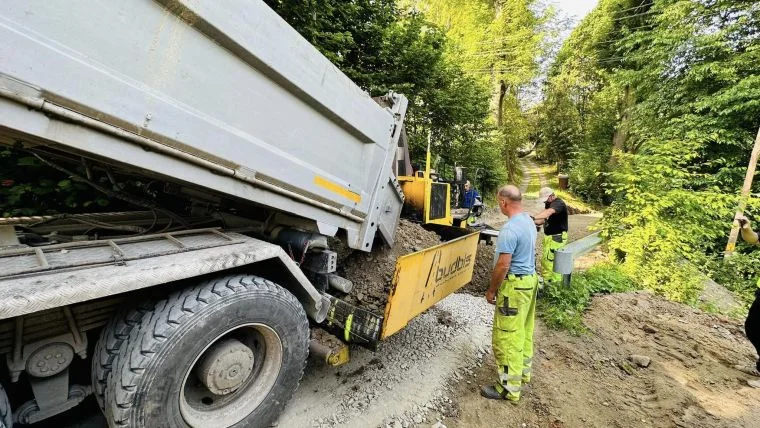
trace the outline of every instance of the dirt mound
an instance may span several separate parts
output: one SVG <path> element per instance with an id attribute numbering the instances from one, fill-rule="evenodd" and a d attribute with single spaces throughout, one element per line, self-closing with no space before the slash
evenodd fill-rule
<path id="1" fill-rule="evenodd" d="M 594 211 L 588 208 L 573 206 L 571 201 L 570 203 L 566 203 L 567 208 L 568 212 L 568 215 L 592 214 Z"/>
<path id="2" fill-rule="evenodd" d="M 351 294 L 342 299 L 377 313 L 382 313 L 385 307 L 397 259 L 402 256 L 440 244 L 440 237 L 433 232 L 427 231 L 418 224 L 402 219 L 396 232 L 394 246 L 389 248 L 381 243 L 370 253 L 355 251 L 345 258 L 339 267 L 339 274 L 354 282 L 354 288 Z"/>
<path id="3" fill-rule="evenodd" d="M 492 359 L 480 370 L 471 384 L 459 385 L 457 418 L 443 422 L 449 427 L 496 426 L 508 419 L 516 426 L 531 427 L 705 427 L 760 427 L 760 395 L 747 385 L 748 376 L 732 367 L 736 364 L 750 365 L 756 357 L 744 334 L 740 320 L 704 313 L 688 306 L 666 301 L 647 293 L 630 293 L 596 297 L 584 319 L 591 333 L 580 337 L 569 336 L 566 332 L 548 330 L 539 321 L 536 333 L 536 353 L 534 361 L 534 381 L 518 406 L 508 406 L 482 399 L 477 392 L 478 385 L 493 381 L 495 370 Z M 647 366 L 635 364 L 641 359 L 635 356 L 647 357 L 652 362 Z"/>
<path id="4" fill-rule="evenodd" d="M 476 296 L 484 296 L 490 284 L 491 273 L 493 269 L 494 253 L 494 245 L 487 245 L 483 243 L 479 243 L 476 256 L 473 274 L 472 281 L 461 290 L 464 292 Z"/>

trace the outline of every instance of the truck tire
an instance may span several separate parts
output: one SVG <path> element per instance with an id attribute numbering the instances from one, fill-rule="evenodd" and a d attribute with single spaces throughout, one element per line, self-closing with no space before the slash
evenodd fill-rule
<path id="1" fill-rule="evenodd" d="M 309 325 L 304 309 L 293 295 L 278 285 L 259 277 L 238 275 L 211 280 L 179 291 L 157 302 L 154 309 L 145 313 L 139 325 L 134 327 L 120 349 L 117 358 L 118 363 L 108 377 L 105 396 L 106 416 L 109 426 L 136 427 L 170 426 L 175 427 L 267 427 L 277 418 L 299 384 L 308 356 Z"/>
<path id="2" fill-rule="evenodd" d="M 118 366 L 118 354 L 133 328 L 139 324 L 143 316 L 155 306 L 155 302 L 146 301 L 135 304 L 128 304 L 126 308 L 116 313 L 102 331 L 93 353 L 91 375 L 93 393 L 101 410 L 104 411 L 105 395 L 109 375 L 113 367 Z"/>
<path id="3" fill-rule="evenodd" d="M 0 384 L 0 428 L 12 428 L 12 415 L 10 403 L 7 395 L 2 386 Z"/>

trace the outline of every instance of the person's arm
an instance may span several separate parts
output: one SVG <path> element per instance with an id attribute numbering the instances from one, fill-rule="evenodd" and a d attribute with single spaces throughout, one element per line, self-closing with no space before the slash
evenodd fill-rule
<path id="1" fill-rule="evenodd" d="M 501 253 L 498 258 L 491 275 L 490 285 L 486 293 L 486 300 L 491 304 L 496 304 L 496 292 L 504 280 L 509 270 L 511 264 L 512 254 L 505 253 Z"/>
<path id="2" fill-rule="evenodd" d="M 746 216 L 741 216 L 737 218 L 741 227 L 740 231 L 743 240 L 750 244 L 758 244 L 760 240 L 757 233 L 752 230 L 750 221 Z"/>
<path id="3" fill-rule="evenodd" d="M 555 209 L 550 207 L 542 211 L 534 216 L 534 223 L 537 225 L 541 225 L 545 223 L 546 219 L 547 219 L 552 215 L 556 213 Z"/>
<path id="4" fill-rule="evenodd" d="M 495 304 L 497 291 L 504 280 L 509 271 L 513 254 L 516 248 L 517 242 L 516 236 L 508 229 L 504 228 L 499 233 L 496 243 L 496 252 L 498 256 L 492 272 L 489 287 L 486 293 L 486 299 L 490 304 Z"/>

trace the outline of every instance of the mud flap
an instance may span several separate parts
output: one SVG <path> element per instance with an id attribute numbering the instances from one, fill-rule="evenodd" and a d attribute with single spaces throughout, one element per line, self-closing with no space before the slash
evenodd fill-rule
<path id="1" fill-rule="evenodd" d="M 381 339 L 387 338 L 404 328 L 408 322 L 437 303 L 441 300 L 470 282 L 472 278 L 479 236 L 476 232 L 430 248 L 398 258 L 385 313 L 381 334 Z"/>

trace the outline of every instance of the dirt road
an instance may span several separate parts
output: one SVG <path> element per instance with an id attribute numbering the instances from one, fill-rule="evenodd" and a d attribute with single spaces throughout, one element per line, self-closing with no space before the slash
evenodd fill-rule
<path id="1" fill-rule="evenodd" d="M 743 335 L 740 322 L 719 316 L 705 314 L 683 305 L 665 301 L 647 294 L 621 294 L 596 297 L 584 320 L 593 333 L 582 337 L 572 337 L 563 332 L 549 331 L 541 325 L 536 335 L 538 353 L 535 365 L 535 382 L 518 406 L 479 398 L 476 385 L 491 381 L 494 373 L 490 361 L 477 372 L 477 381 L 456 387 L 457 415 L 443 422 L 450 427 L 495 426 L 526 427 L 760 427 L 760 391 L 746 386 L 747 376 L 731 367 L 738 363 L 750 364 L 755 354 Z M 652 361 L 648 368 L 639 367 L 628 360 L 631 355 L 648 356 Z"/>

